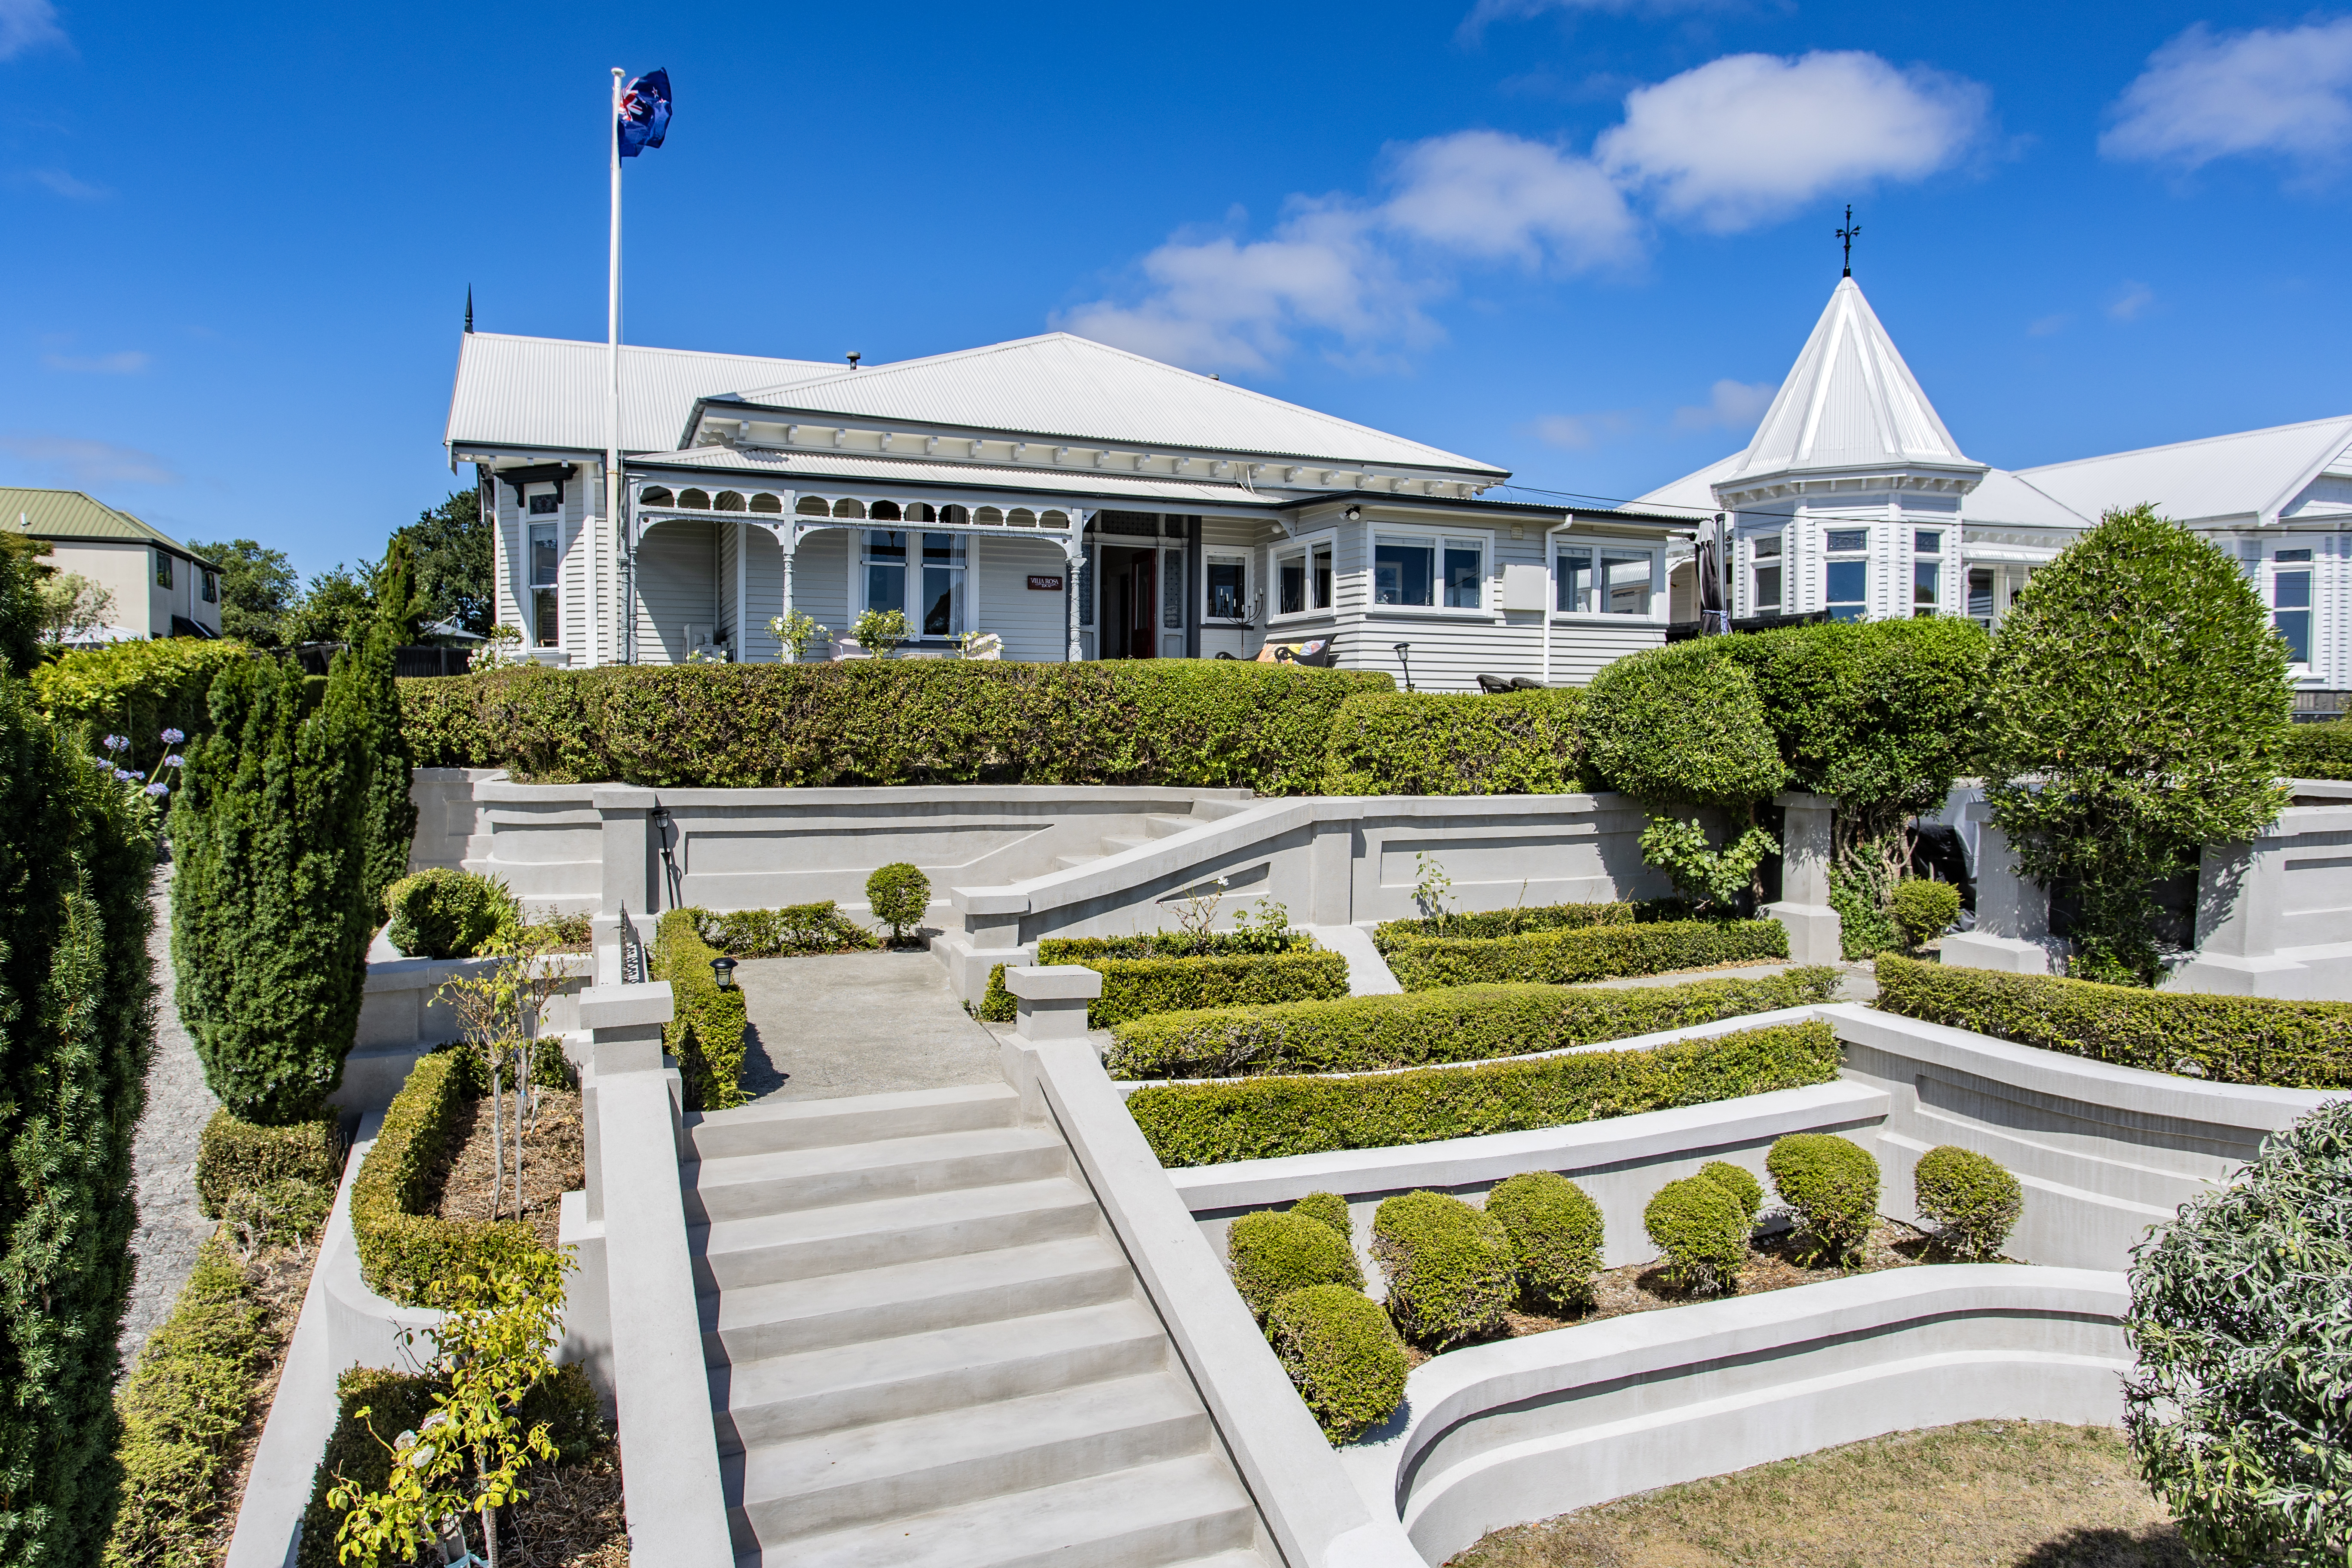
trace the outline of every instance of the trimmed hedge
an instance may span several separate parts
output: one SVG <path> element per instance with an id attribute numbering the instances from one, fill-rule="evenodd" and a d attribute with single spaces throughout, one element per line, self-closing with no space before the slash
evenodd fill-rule
<path id="1" fill-rule="evenodd" d="M 1605 1051 L 1354 1077 L 1262 1077 L 1204 1084 L 1173 1083 L 1141 1088 L 1127 1100 L 1128 1109 L 1164 1167 L 1179 1167 L 1337 1150 L 1380 1148 L 1564 1125 L 1826 1082 L 1835 1079 L 1842 1055 L 1828 1025 L 1813 1021 L 1632 1050 Z"/>
<path id="2" fill-rule="evenodd" d="M 898 862 L 880 867 L 869 876 L 865 888 L 870 912 L 877 921 L 890 928 L 892 942 L 901 942 L 908 930 L 919 930 L 929 902 L 930 884 L 922 871 L 911 863 Z"/>
<path id="3" fill-rule="evenodd" d="M 1971 1260 L 1994 1259 L 2022 1212 L 2022 1187 L 2016 1177 L 1990 1158 L 1956 1145 L 1940 1145 L 1922 1155 L 1915 1169 L 1915 1208 L 1939 1226 L 1937 1241 L 1953 1255 Z"/>
<path id="4" fill-rule="evenodd" d="M 1598 672 L 1588 688 L 1584 755 L 1590 774 L 1653 808 L 1742 805 L 1769 798 L 1782 787 L 1788 776 L 1764 703 L 1748 669 L 1719 645 L 1730 639 L 1702 638 L 1671 644 L 1618 658 Z"/>
<path id="5" fill-rule="evenodd" d="M 1785 959 L 1789 954 L 1786 929 L 1775 921 L 1685 921 L 1629 925 L 1611 924 L 1488 939 L 1409 938 L 1393 943 L 1386 955 L 1392 973 L 1407 992 L 1477 984 L 1517 983 L 1563 984 L 1743 962 Z"/>
<path id="6" fill-rule="evenodd" d="M 1402 1336 L 1433 1351 L 1499 1329 L 1517 1290 L 1510 1239 L 1497 1219 L 1450 1194 L 1423 1190 L 1391 1196 L 1379 1206 L 1373 1227 L 1372 1253 L 1388 1284 L 1388 1313 Z"/>
<path id="7" fill-rule="evenodd" d="M 201 1215 L 218 1218 L 223 1205 L 236 1192 L 279 1180 L 298 1180 L 332 1190 L 340 1181 L 344 1152 L 338 1118 L 332 1113 L 282 1127 L 269 1127 L 241 1121 L 224 1110 L 217 1110 L 201 1132 L 194 1176 Z"/>
<path id="8" fill-rule="evenodd" d="M 2294 725 L 2286 737 L 2281 771 L 2286 777 L 2323 781 L 2352 781 L 2352 721 L 2339 720 L 2324 722 Z"/>
<path id="9" fill-rule="evenodd" d="M 1852 1141 L 1828 1133 L 1794 1133 L 1777 1140 L 1767 1154 L 1766 1166 L 1776 1191 L 1798 1221 L 1810 1258 L 1828 1258 L 1842 1267 L 1857 1260 L 1877 1218 L 1881 1173 L 1874 1157 Z"/>
<path id="10" fill-rule="evenodd" d="M 159 738 L 163 728 L 177 728 L 193 740 L 211 733 L 213 725 L 205 696 L 220 669 L 257 656 L 249 646 L 234 640 L 188 637 L 172 637 L 120 643 L 96 649 L 70 650 L 31 669 L 29 679 L 37 706 L 51 719 L 64 724 L 88 723 L 93 735 L 118 731 L 131 742 L 124 766 L 142 773 L 152 771 L 166 749 Z"/>
<path id="11" fill-rule="evenodd" d="M 1327 1436 L 1334 1443 L 1343 1442 L 1384 1421 L 1403 1400 L 1408 1368 L 1405 1349 L 1388 1314 L 1358 1289 L 1328 1283 L 1292 1291 L 1276 1301 L 1265 1318 L 1269 1343 Z"/>
<path id="12" fill-rule="evenodd" d="M 1745 1015 L 1828 1002 L 1840 982 L 1836 970 L 1804 966 L 1772 976 L 1708 980 L 1665 986 L 1590 990 L 1545 985 L 1492 985 L 1248 1008 L 1234 1007 L 1160 1016 L 1115 1026 L 1107 1066 L 1116 1079 L 1195 1078 L 1358 1071 L 1517 1057 L 1665 1031 Z"/>
<path id="13" fill-rule="evenodd" d="M 1604 925 L 1633 925 L 1639 918 L 1641 907 L 1629 901 L 1595 903 L 1572 903 L 1499 910 L 1450 913 L 1440 917 L 1381 921 L 1375 926 L 1372 940 L 1377 950 L 1387 955 L 1392 947 L 1419 939 L 1487 939 Z"/>
<path id="14" fill-rule="evenodd" d="M 1644 1231 L 1664 1256 L 1669 1280 L 1680 1289 L 1700 1293 L 1728 1294 L 1735 1291 L 1752 1230 L 1752 1219 L 1743 1211 L 1741 1200 L 1729 1187 L 1701 1175 L 1671 1182 L 1655 1194 L 1644 1208 Z"/>
<path id="15" fill-rule="evenodd" d="M 1318 1219 L 1294 1212 L 1258 1211 L 1237 1217 L 1229 1229 L 1227 1244 L 1229 1269 L 1239 1295 L 1261 1323 L 1276 1300 L 1291 1291 L 1312 1286 L 1332 1284 L 1360 1289 L 1364 1279 L 1349 1240 Z"/>
<path id="16" fill-rule="evenodd" d="M 1554 1311 L 1579 1311 L 1591 1304 L 1593 1279 L 1601 1268 L 1604 1226 L 1600 1209 L 1579 1185 L 1552 1171 L 1534 1171 L 1509 1177 L 1491 1189 L 1485 1207 L 1509 1237 L 1521 1296 L 1533 1303 Z"/>
<path id="17" fill-rule="evenodd" d="M 1879 1009 L 2111 1064 L 2232 1083 L 2311 1089 L 2352 1089 L 2352 1003 L 2287 1001 L 2152 991 L 2049 976 L 2021 975 L 1909 960 L 1890 953 L 1876 962 Z"/>
<path id="18" fill-rule="evenodd" d="M 881 946 L 877 936 L 840 913 L 834 900 L 770 910 L 717 911 L 692 907 L 683 911 L 690 917 L 697 935 L 716 951 L 739 957 L 767 957 L 872 950 Z"/>
<path id="19" fill-rule="evenodd" d="M 1571 688 L 1488 696 L 1385 692 L 1352 695 L 1341 704 L 1330 728 L 1321 793 L 1333 795 L 1448 795 L 1549 794 L 1579 791 L 1578 763 L 1584 692 Z"/>
<path id="20" fill-rule="evenodd" d="M 698 935 L 695 911 L 682 909 L 667 911 L 659 920 L 650 958 L 652 977 L 671 983 L 675 1017 L 664 1026 L 664 1048 L 679 1061 L 687 1108 L 695 1110 L 712 1110 L 740 1105 L 750 1100 L 740 1082 L 746 1050 L 747 1012 L 740 986 L 721 990 L 709 963 L 720 954 Z"/>
<path id="21" fill-rule="evenodd" d="M 1906 878 L 1896 884 L 1890 897 L 1888 913 L 1904 940 L 1915 949 L 1942 935 L 1960 913 L 1960 893 L 1957 885 L 1929 879 Z"/>
<path id="22" fill-rule="evenodd" d="M 517 1221 L 447 1220 L 427 1214 L 443 1163 L 455 1136 L 457 1113 L 464 1097 L 461 1065 L 452 1052 L 422 1057 L 387 1110 L 381 1128 L 352 1182 L 350 1209 L 363 1279 L 373 1290 L 404 1306 L 430 1305 L 426 1289 L 433 1281 L 454 1281 L 467 1273 L 485 1279 L 514 1267 L 518 1259 L 542 1249 L 530 1226 Z"/>
<path id="23" fill-rule="evenodd" d="M 1050 939 L 1039 942 L 1039 964 L 1072 964 L 1093 969 L 1103 975 L 1102 994 L 1088 1004 L 1088 1027 L 1104 1029 L 1147 1016 L 1218 1006 L 1258 1006 L 1344 997 L 1349 994 L 1349 970 L 1343 954 L 1305 947 L 1275 953 L 1242 951 L 1194 956 L 1151 953 L 1149 938 Z M 994 965 L 978 1016 L 990 1022 L 1012 1022 L 1017 1017 L 1017 1000 L 1003 984 L 1004 964 Z M 1117 950 L 1139 946 L 1145 951 L 1131 954 Z"/>
<path id="24" fill-rule="evenodd" d="M 388 917 L 387 935 L 393 946 L 406 956 L 446 960 L 478 955 L 496 938 L 520 928 L 521 908 L 507 887 L 496 879 L 446 868 L 431 868 L 394 881 L 385 890 L 383 900 Z"/>
<path id="25" fill-rule="evenodd" d="M 1353 1226 L 1349 1206 L 1344 1195 L 1329 1192 L 1318 1192 L 1308 1194 L 1296 1201 L 1289 1212 L 1305 1216 L 1325 1225 L 1352 1241 Z"/>
<path id="26" fill-rule="evenodd" d="M 620 782 L 652 787 L 923 785 L 969 783 L 1247 787 L 1265 795 L 1311 794 L 1321 788 L 1332 721 L 1349 696 L 1393 689 L 1387 674 L 1239 661 L 1129 660 L 1039 663 L 870 659 L 810 665 L 737 664 L 555 670 L 528 665 L 482 676 L 401 681 L 405 725 L 418 766 L 507 767 L 520 782 Z"/>
<path id="27" fill-rule="evenodd" d="M 1696 1175 L 1699 1179 L 1712 1182 L 1733 1197 L 1751 1225 L 1761 1212 L 1764 1196 L 1763 1185 L 1753 1173 L 1739 1166 L 1725 1161 L 1710 1161 L 1702 1165 Z"/>

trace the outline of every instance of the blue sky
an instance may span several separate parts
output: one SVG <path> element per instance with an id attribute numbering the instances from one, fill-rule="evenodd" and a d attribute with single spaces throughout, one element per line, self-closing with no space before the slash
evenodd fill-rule
<path id="1" fill-rule="evenodd" d="M 1838 215 L 1850 199 L 1863 226 L 1855 273 L 1967 452 L 2009 468 L 2348 411 L 2340 260 L 2352 239 L 2352 14 L 2210 5 L 1895 6 L 1809 0 L 1456 0 L 1449 5 L 131 5 L 1 0 L 0 483 L 79 485 L 186 538 L 247 534 L 288 551 L 305 573 L 379 551 L 384 533 L 454 488 L 439 444 L 466 288 L 489 330 L 602 338 L 606 67 L 669 68 L 679 103 L 668 144 L 629 168 L 627 331 L 635 342 L 878 363 L 1066 326 L 1513 468 L 1525 486 L 1611 498 L 1634 495 L 1740 446 L 1836 280 Z"/>

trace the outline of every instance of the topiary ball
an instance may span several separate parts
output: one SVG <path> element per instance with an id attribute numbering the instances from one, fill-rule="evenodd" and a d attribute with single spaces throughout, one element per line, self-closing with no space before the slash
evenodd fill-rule
<path id="1" fill-rule="evenodd" d="M 930 888 L 927 878 L 915 865 L 901 862 L 880 867 L 869 878 L 866 886 L 867 902 L 874 918 L 890 928 L 893 942 L 903 940 L 906 931 L 919 928 L 928 906 Z"/>
<path id="2" fill-rule="evenodd" d="M 1844 1268 L 1856 1261 L 1877 1219 L 1879 1169 L 1874 1156 L 1848 1140 L 1832 1134 L 1801 1133 L 1785 1136 L 1773 1143 L 1765 1162 L 1777 1193 L 1799 1220 L 1804 1250 L 1801 1256 L 1809 1265 L 1826 1258 Z"/>
<path id="3" fill-rule="evenodd" d="M 1577 1312 L 1591 1306 L 1593 1280 L 1601 1268 L 1604 1226 L 1601 1210 L 1579 1185 L 1554 1172 L 1539 1171 L 1517 1174 L 1497 1184 L 1488 1195 L 1485 1212 L 1498 1222 L 1510 1240 L 1521 1294 L 1532 1303 L 1558 1312 Z"/>
<path id="4" fill-rule="evenodd" d="M 1731 1194 L 1738 1204 L 1751 1226 L 1761 1210 L 1764 1195 L 1764 1187 L 1757 1177 L 1743 1168 L 1725 1161 L 1710 1161 L 1702 1165 L 1696 1175 L 1698 1179 L 1713 1182 Z"/>
<path id="5" fill-rule="evenodd" d="M 1289 1212 L 1312 1219 L 1329 1226 L 1352 1244 L 1353 1232 L 1351 1215 L 1346 1198 L 1336 1193 L 1318 1192 L 1309 1194 L 1296 1201 Z"/>
<path id="6" fill-rule="evenodd" d="M 1906 879 L 1897 883 L 1890 898 L 1889 913 L 1906 944 L 1915 949 L 1942 935 L 1959 916 L 1961 893 L 1956 884 L 1924 879 Z"/>
<path id="7" fill-rule="evenodd" d="M 520 927 L 520 907 L 502 881 L 447 868 L 433 868 L 394 882 L 383 894 L 388 916 L 387 935 L 393 945 L 406 956 L 447 959 L 474 956 L 485 951 L 496 939 L 511 934 Z"/>
<path id="8" fill-rule="evenodd" d="M 1738 1198 L 1722 1184 L 1696 1176 L 1670 1183 L 1652 1197 L 1643 1214 L 1645 1232 L 1664 1258 L 1668 1280 L 1680 1289 L 1700 1293 L 1728 1294 L 1736 1289 L 1752 1226 Z"/>
<path id="9" fill-rule="evenodd" d="M 1335 1283 L 1297 1289 L 1279 1298 L 1266 1312 L 1266 1334 L 1276 1354 L 1328 1438 L 1340 1443 L 1385 1420 L 1403 1400 L 1408 1367 L 1404 1345 L 1386 1313 L 1360 1291 Z"/>
<path id="10" fill-rule="evenodd" d="M 1995 1258 L 2022 1212 L 2022 1187 L 2017 1178 L 1990 1158 L 1958 1145 L 1940 1145 L 1921 1156 L 1915 1170 L 1915 1207 L 1938 1226 L 1937 1243 L 1952 1256 L 1973 1260 Z"/>
<path id="11" fill-rule="evenodd" d="M 1261 1322 L 1274 1301 L 1286 1293 L 1313 1285 L 1336 1284 L 1360 1290 L 1364 1279 L 1352 1247 L 1327 1225 L 1294 1212 L 1257 1211 L 1234 1220 L 1228 1234 L 1229 1268 L 1239 1295 Z"/>
<path id="12" fill-rule="evenodd" d="M 1457 1198 L 1427 1190 L 1391 1196 L 1380 1205 L 1374 1221 L 1372 1252 L 1387 1281 L 1389 1315 L 1404 1336 L 1434 1351 L 1498 1329 L 1517 1291 L 1511 1240 L 1497 1220 Z"/>

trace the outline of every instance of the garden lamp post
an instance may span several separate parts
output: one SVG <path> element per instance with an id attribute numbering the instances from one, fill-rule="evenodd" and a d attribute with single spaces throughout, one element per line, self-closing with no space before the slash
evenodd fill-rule
<path id="1" fill-rule="evenodd" d="M 1410 642 L 1401 641 L 1393 644 L 1393 650 L 1399 658 L 1405 678 L 1405 689 L 1410 692 L 1413 690 L 1410 671 L 1409 658 Z"/>
<path id="2" fill-rule="evenodd" d="M 731 956 L 719 956 L 709 961 L 709 965 L 713 973 L 717 986 L 722 991 L 736 989 L 733 975 L 739 961 Z"/>

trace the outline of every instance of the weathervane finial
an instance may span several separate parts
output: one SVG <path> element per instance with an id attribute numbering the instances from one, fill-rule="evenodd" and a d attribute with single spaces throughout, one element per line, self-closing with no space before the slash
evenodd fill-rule
<path id="1" fill-rule="evenodd" d="M 465 313 L 464 331 L 468 334 L 474 332 L 474 313 L 472 295 L 470 286 L 468 284 Z"/>
<path id="2" fill-rule="evenodd" d="M 1843 250 L 1843 277 L 1851 279 L 1851 251 L 1853 238 L 1861 233 L 1861 226 L 1853 221 L 1853 208 L 1850 203 L 1845 205 L 1845 226 L 1836 230 L 1836 237 L 1842 239 Z"/>

